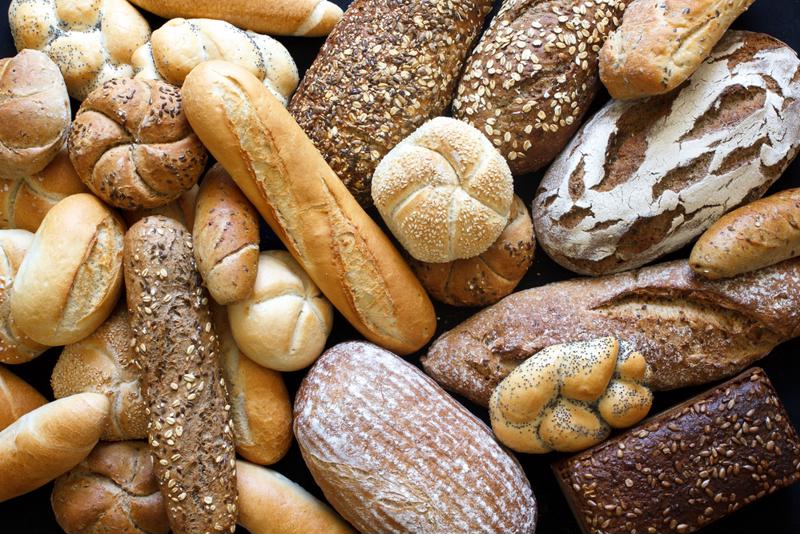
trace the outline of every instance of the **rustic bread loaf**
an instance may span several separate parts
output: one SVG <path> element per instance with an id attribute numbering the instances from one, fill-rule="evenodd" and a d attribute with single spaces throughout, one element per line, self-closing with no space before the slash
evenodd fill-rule
<path id="1" fill-rule="evenodd" d="M 296 398 L 294 431 L 304 459 L 316 481 L 333 507 L 360 532 L 489 532 L 534 533 L 536 521 L 536 504 L 527 479 L 517 460 L 499 446 L 486 426 L 415 367 L 389 352 L 363 341 L 338 344 L 326 352 L 305 377 Z"/>
<path id="2" fill-rule="evenodd" d="M 492 0 L 420 0 L 412 2 L 399 2 L 395 0 L 355 0 L 348 8 L 343 18 L 326 41 L 290 103 L 289 110 L 314 143 L 334 171 L 363 206 L 371 206 L 370 181 L 381 158 L 428 119 L 444 114 L 452 99 L 454 88 L 466 57 L 492 4 Z"/>
<path id="3" fill-rule="evenodd" d="M 693 532 L 739 509 L 800 479 L 800 439 L 769 380 L 761 369 L 754 368 L 733 379 L 647 420 L 640 425 L 598 446 L 555 464 L 553 470 L 584 533 L 626 532 Z"/>
<path id="4" fill-rule="evenodd" d="M 60 527 L 69 533 L 94 534 L 165 534 L 169 532 L 169 526 L 162 497 L 153 470 L 153 463 L 146 442 L 128 441 L 116 443 L 101 443 L 78 465 L 55 481 L 51 498 L 53 511 Z"/>
<path id="5" fill-rule="evenodd" d="M 299 82 L 297 67 L 287 49 L 279 42 L 269 36 L 242 30 L 224 21 L 207 19 L 185 19 L 180 18 L 170 20 L 153 33 L 149 42 L 134 52 L 132 62 L 137 72 L 135 79 L 161 79 L 179 87 L 193 67 L 204 61 L 220 59 L 241 65 L 261 80 L 270 92 L 286 105 Z"/>
<path id="6" fill-rule="evenodd" d="M 151 80 L 115 79 L 107 82 L 91 93 L 79 108 L 69 136 L 70 159 L 82 180 L 96 195 L 113 206 L 125 209 L 150 208 L 166 204 L 194 185 L 204 170 L 207 157 L 206 149 L 192 131 L 184 114 L 179 89 L 163 82 Z"/>
<path id="7" fill-rule="evenodd" d="M 734 20 L 752 4 L 754 0 L 668 0 L 654 3 L 648 0 L 632 0 L 626 9 L 621 24 L 607 39 L 600 52 L 600 78 L 614 99 L 635 99 L 669 92 L 685 81 L 703 62 Z"/>
<path id="8" fill-rule="evenodd" d="M 509 221 L 505 228 L 496 241 L 483 253 L 477 257 L 445 263 L 430 263 L 420 262 L 412 259 L 410 263 L 420 281 L 433 298 L 452 306 L 484 306 L 492 304 L 511 293 L 528 270 L 533 260 L 535 245 L 532 222 L 528 211 L 520 197 L 514 196 L 511 207 Z"/>
<path id="9" fill-rule="evenodd" d="M 12 0 L 9 9 L 9 25 L 17 50 L 28 49 L 38 50 L 48 55 L 60 69 L 70 96 L 81 101 L 95 88 L 112 78 L 133 76 L 133 68 L 130 63 L 132 52 L 146 43 L 150 35 L 149 25 L 139 12 L 124 0 L 97 0 L 90 2 L 83 0 Z"/>
<path id="10" fill-rule="evenodd" d="M 766 35 L 747 32 L 729 32 L 685 85 L 670 94 L 636 102 L 612 101 L 588 122 L 546 173 L 534 201 L 533 215 L 537 238 L 547 253 L 562 266 L 579 273 L 596 275 L 636 268 L 687 244 L 726 212 L 760 197 L 796 156 L 800 142 L 800 61 L 793 49 Z"/>
<path id="11" fill-rule="evenodd" d="M 426 123 L 392 149 L 380 162 L 372 178 L 372 198 L 385 223 L 411 256 L 420 261 L 442 263 L 474 257 L 486 251 L 496 240 L 507 224 L 513 193 L 513 179 L 505 161 L 481 132 L 463 122 L 448 117 L 438 117 Z"/>
<path id="12" fill-rule="evenodd" d="M 540 169 L 554 159 L 577 130 L 600 85 L 598 74 L 598 52 L 608 34 L 616 28 L 626 3 L 621 0 L 598 0 L 591 2 L 580 0 L 504 0 L 502 6 L 467 61 L 453 104 L 453 116 L 469 123 L 485 133 L 509 163 L 513 174 L 522 174 Z"/>
<path id="13" fill-rule="evenodd" d="M 595 279 L 578 279 L 555 283 L 515 293 L 497 304 L 478 313 L 435 341 L 422 361 L 426 371 L 443 386 L 485 406 L 495 386 L 521 362 L 549 345 L 584 340 L 613 333 L 628 342 L 645 357 L 652 370 L 651 388 L 657 391 L 704 383 L 732 375 L 768 353 L 778 344 L 800 335 L 800 259 L 794 259 L 762 270 L 721 281 L 709 281 L 693 272 L 686 261 L 670 262 L 627 273 Z"/>
<path id="14" fill-rule="evenodd" d="M 607 439 L 612 427 L 621 428 L 633 425 L 647 415 L 652 404 L 652 394 L 646 384 L 649 379 L 650 370 L 643 356 L 632 350 L 630 345 L 611 336 L 586 341 L 549 346 L 527 360 L 514 370 L 494 389 L 489 403 L 492 428 L 499 441 L 515 451 L 530 453 L 546 453 L 552 451 L 579 451 Z"/>
<path id="15" fill-rule="evenodd" d="M 27 413 L 44 405 L 47 401 L 38 391 L 4 367 L 0 365 L 0 430 L 2 430 Z"/>
<path id="16" fill-rule="evenodd" d="M 150 216 L 136 223 L 125 236 L 125 277 L 128 307 L 134 339 L 134 351 L 144 371 L 142 384 L 148 405 L 148 438 L 155 463 L 155 471 L 166 505 L 171 529 L 177 533 L 218 532 L 234 531 L 237 512 L 233 426 L 228 395 L 219 360 L 219 342 L 213 327 L 211 314 L 193 258 L 191 233 L 178 222 L 162 216 Z"/>
<path id="17" fill-rule="evenodd" d="M 775 264 L 800 255 L 800 189 L 795 188 L 783 191 L 746 205 L 725 215 L 715 223 L 704 233 L 693 247 L 689 261 L 690 265 L 694 271 L 710 279 L 727 278 Z"/>

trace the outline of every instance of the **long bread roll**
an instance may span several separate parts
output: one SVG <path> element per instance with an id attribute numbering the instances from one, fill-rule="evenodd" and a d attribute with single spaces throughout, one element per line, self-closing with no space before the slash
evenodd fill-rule
<path id="1" fill-rule="evenodd" d="M 2 366 L 0 366 L 0 430 L 4 429 L 25 414 L 47 403 L 47 401 L 37 390 Z"/>
<path id="2" fill-rule="evenodd" d="M 322 291 L 347 319 L 370 341 L 401 354 L 408 354 L 421 348 L 434 333 L 436 318 L 431 302 L 408 266 L 388 239 L 358 204 L 291 116 L 255 77 L 243 68 L 219 60 L 200 64 L 186 78 L 182 91 L 186 113 L 195 132 L 232 177 Z"/>

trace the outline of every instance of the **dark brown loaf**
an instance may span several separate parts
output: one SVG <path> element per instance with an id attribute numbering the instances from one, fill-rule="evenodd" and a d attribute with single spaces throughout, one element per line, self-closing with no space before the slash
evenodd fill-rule
<path id="1" fill-rule="evenodd" d="M 499 12 L 469 58 L 453 104 L 453 117 L 466 121 L 485 133 L 507 160 L 514 175 L 532 172 L 546 165 L 560 152 L 578 128 L 600 85 L 598 70 L 598 53 L 606 38 L 618 25 L 626 3 L 620 0 L 555 0 L 534 2 L 529 0 L 505 0 Z"/>
<path id="2" fill-rule="evenodd" d="M 371 177 L 380 160 L 397 144 L 429 119 L 444 114 L 452 99 L 456 82 L 464 61 L 492 5 L 492 0 L 355 0 L 328 38 L 291 101 L 288 109 L 317 147 L 331 167 L 363 206 L 371 205 L 370 187 Z"/>
<path id="3" fill-rule="evenodd" d="M 618 532 L 692 532 L 800 479 L 800 439 L 763 369 L 754 368 L 723 384 L 658 415 L 617 437 L 554 465 L 554 472 L 584 533 Z"/>
<path id="4" fill-rule="evenodd" d="M 193 258 L 191 233 L 177 221 L 161 216 L 150 216 L 136 223 L 128 232 L 125 239 L 125 277 L 128 307 L 134 338 L 134 350 L 144 370 L 143 387 L 149 413 L 148 433 L 155 464 L 155 470 L 166 504 L 171 527 L 174 532 L 233 532 L 237 515 L 237 502 L 233 426 L 227 392 L 219 361 L 220 350 L 206 296 Z"/>
<path id="5" fill-rule="evenodd" d="M 651 387 L 658 391 L 708 382 L 732 375 L 768 353 L 778 344 L 800 335 L 800 259 L 793 259 L 759 271 L 722 281 L 709 281 L 693 272 L 686 261 L 675 261 L 613 276 L 565 281 L 519 292 L 480 312 L 436 340 L 422 361 L 426 371 L 443 386 L 485 406 L 495 386 L 524 360 L 547 346 L 611 335 L 628 340 L 636 350 L 642 353 L 652 369 Z"/>

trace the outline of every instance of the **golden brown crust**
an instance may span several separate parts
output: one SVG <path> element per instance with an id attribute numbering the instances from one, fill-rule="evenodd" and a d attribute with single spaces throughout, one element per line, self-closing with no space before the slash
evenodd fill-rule
<path id="1" fill-rule="evenodd" d="M 47 401 L 38 391 L 4 367 L 0 365 L 0 430 L 2 430 L 27 413 L 45 404 Z"/>

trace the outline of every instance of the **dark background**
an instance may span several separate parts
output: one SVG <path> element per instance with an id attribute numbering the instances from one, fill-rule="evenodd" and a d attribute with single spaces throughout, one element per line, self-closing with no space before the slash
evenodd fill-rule
<path id="1" fill-rule="evenodd" d="M 763 499 L 704 529 L 704 533 L 768 531 L 773 532 L 800 532 L 800 483 Z M 538 501 L 539 515 L 537 531 L 541 533 L 578 533 L 579 529 L 550 471 L 549 465 L 558 455 L 517 455 L 527 473 Z M 765 32 L 784 41 L 795 49 L 800 49 L 800 0 L 759 0 L 734 24 L 735 28 Z M 52 483 L 36 491 L 0 504 L 0 532 L 61 533 L 54 518 L 49 501 Z M 800 389 L 796 383 L 800 378 L 800 340 L 795 340 L 779 347 L 759 363 L 767 372 L 784 402 L 796 427 L 800 427 Z M 53 398 L 48 378 L 60 350 L 54 349 L 29 363 L 11 367 L 13 371 L 33 385 L 48 398 Z M 533 287 L 575 276 L 555 264 L 538 250 L 535 262 L 519 288 Z M 286 458 L 273 467 L 319 497 L 324 499 L 305 466 L 295 443 Z M 324 39 L 280 38 L 290 51 L 302 74 L 314 59 Z M 440 333 L 453 327 L 476 311 L 453 308 L 436 304 Z M 707 386 L 657 394 L 652 413 L 657 413 L 707 388 Z M 516 190 L 529 206 L 541 174 L 516 177 Z M 358 339 L 358 334 L 337 314 L 329 345 L 350 339 Z M 772 191 L 800 186 L 800 162 L 795 162 L 778 181 Z M 0 58 L 16 54 L 8 27 L 7 16 L 0 18 Z M 303 371 L 286 374 L 286 381 L 292 397 L 304 375 Z M 279 241 L 265 228 L 262 240 L 262 249 L 282 248 Z M 460 399 L 479 417 L 488 422 L 487 411 Z M 160 19 L 147 15 L 154 30 L 162 23 Z M 688 250 L 682 250 L 669 258 L 688 258 Z M 599 108 L 609 97 L 603 93 L 594 104 Z M 333 0 L 344 8 L 351 0 Z M 0 0 L 5 14 L 10 0 Z M 410 359 L 418 366 L 419 354 Z M 73 101 L 73 113 L 78 105 Z"/>

